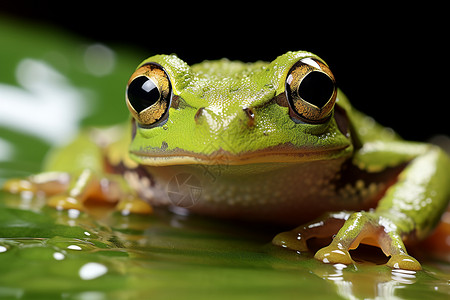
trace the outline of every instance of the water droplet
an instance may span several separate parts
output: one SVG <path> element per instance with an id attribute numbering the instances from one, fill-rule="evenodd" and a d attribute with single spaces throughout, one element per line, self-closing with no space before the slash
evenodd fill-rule
<path id="1" fill-rule="evenodd" d="M 63 254 L 59 252 L 55 252 L 53 255 L 53 257 L 54 259 L 59 261 L 64 259 L 65 258 L 64 254 Z"/>
<path id="2" fill-rule="evenodd" d="M 82 266 L 79 271 L 79 275 L 81 279 L 86 280 L 91 280 L 99 277 L 107 273 L 107 269 L 108 271 L 107 267 L 99 263 L 91 262 Z"/>
<path id="3" fill-rule="evenodd" d="M 67 248 L 67 249 L 80 251 L 81 250 L 83 249 L 79 246 L 77 245 L 69 245 Z"/>

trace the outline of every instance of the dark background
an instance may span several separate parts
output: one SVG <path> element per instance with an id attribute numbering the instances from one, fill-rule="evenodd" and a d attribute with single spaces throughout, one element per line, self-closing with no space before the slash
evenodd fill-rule
<path id="1" fill-rule="evenodd" d="M 139 2 L 123 1 L 117 3 L 30 1 L 24 3 L 3 1 L 0 5 L 0 15 L 22 19 L 28 22 L 41 23 L 67 31 L 83 37 L 112 45 L 125 45 L 138 48 L 151 55 L 157 53 L 175 53 L 190 64 L 207 59 L 227 58 L 245 61 L 265 60 L 270 61 L 289 50 L 306 50 L 316 53 L 328 63 L 336 77 L 340 87 L 347 95 L 355 107 L 372 116 L 382 124 L 393 128 L 405 138 L 415 140 L 425 140 L 436 134 L 450 134 L 448 122 L 448 63 L 446 57 L 448 50 L 448 26 L 445 22 L 445 8 L 426 4 L 390 7 L 379 3 L 366 2 L 348 7 L 329 7 L 329 2 L 314 2 L 311 7 L 302 2 L 296 2 L 295 6 L 289 2 L 232 3 L 228 2 Z"/>

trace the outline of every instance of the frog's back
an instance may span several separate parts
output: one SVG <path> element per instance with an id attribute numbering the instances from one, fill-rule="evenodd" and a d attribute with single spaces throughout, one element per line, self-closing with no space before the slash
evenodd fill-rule
<path id="1" fill-rule="evenodd" d="M 219 60 L 206 60 L 200 63 L 192 65 L 191 69 L 196 75 L 200 77 L 215 78 L 240 78 L 244 77 L 249 76 L 253 73 L 261 70 L 269 64 L 267 62 L 259 61 L 252 63 L 246 63 L 239 61 L 232 61 L 228 59 L 224 58 Z"/>

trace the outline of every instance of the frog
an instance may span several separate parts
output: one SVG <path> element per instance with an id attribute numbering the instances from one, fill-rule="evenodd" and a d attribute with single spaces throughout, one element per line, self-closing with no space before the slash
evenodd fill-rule
<path id="1" fill-rule="evenodd" d="M 84 210 L 88 202 L 109 203 L 122 213 L 151 214 L 160 209 L 180 214 L 189 214 L 259 223 L 281 224 L 291 230 L 282 232 L 273 237 L 272 243 L 276 246 L 301 253 L 309 250 L 307 240 L 330 237 L 332 242 L 316 251 L 313 258 L 328 264 L 356 264 L 349 251 L 363 244 L 379 247 L 388 258 L 386 265 L 394 269 L 421 270 L 421 264 L 407 252 L 406 246 L 429 235 L 449 205 L 450 193 L 450 159 L 440 147 L 431 144 L 403 140 L 398 134 L 353 107 L 345 95 L 337 86 L 335 77 L 327 63 L 317 55 L 306 51 L 289 51 L 270 62 L 260 61 L 248 63 L 226 59 L 208 60 L 190 65 L 175 55 L 154 55 L 140 63 L 128 81 L 124 99 L 131 118 L 126 123 L 108 128 L 84 129 L 72 143 L 52 151 L 45 160 L 43 172 L 24 179 L 10 179 L 2 188 L 15 194 L 24 192 L 46 196 L 48 205 L 61 210 L 70 209 Z"/>

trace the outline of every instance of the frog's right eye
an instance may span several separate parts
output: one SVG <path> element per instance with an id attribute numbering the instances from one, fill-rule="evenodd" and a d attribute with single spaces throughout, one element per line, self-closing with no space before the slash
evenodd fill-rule
<path id="1" fill-rule="evenodd" d="M 172 95 L 172 90 L 170 81 L 168 75 L 160 65 L 153 63 L 148 63 L 137 69 L 132 75 L 128 83 L 126 93 L 126 101 L 128 109 L 132 115 L 141 125 L 148 126 L 156 124 L 165 117 L 170 106 Z"/>

